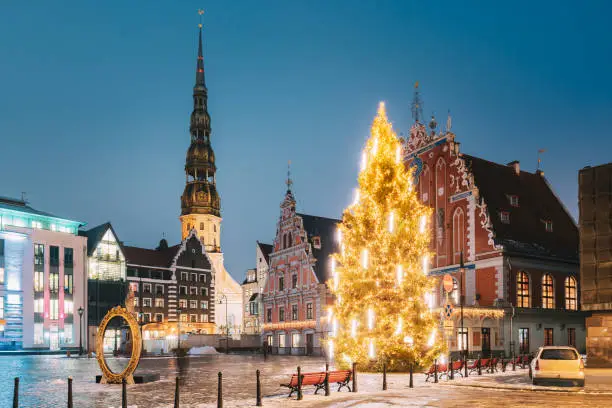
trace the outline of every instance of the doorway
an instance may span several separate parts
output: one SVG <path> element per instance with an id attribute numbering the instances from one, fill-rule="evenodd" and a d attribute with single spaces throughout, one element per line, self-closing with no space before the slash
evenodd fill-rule
<path id="1" fill-rule="evenodd" d="M 50 350 L 59 350 L 59 333 L 58 326 L 51 326 L 50 329 Z"/>
<path id="2" fill-rule="evenodd" d="M 484 358 L 488 358 L 491 354 L 491 339 L 490 328 L 483 328 L 481 329 L 482 339 L 482 357 Z"/>
<path id="3" fill-rule="evenodd" d="M 312 333 L 308 333 L 307 335 L 306 333 L 306 355 L 312 355 L 313 353 L 313 335 Z"/>

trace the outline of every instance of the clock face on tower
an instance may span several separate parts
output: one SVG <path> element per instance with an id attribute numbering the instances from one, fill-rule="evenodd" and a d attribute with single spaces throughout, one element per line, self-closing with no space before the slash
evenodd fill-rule
<path id="1" fill-rule="evenodd" d="M 423 163 L 421 159 L 417 156 L 415 156 L 412 162 L 411 167 L 414 167 L 414 171 L 413 175 L 414 179 L 414 185 L 418 184 L 419 178 L 421 173 L 423 169 Z"/>

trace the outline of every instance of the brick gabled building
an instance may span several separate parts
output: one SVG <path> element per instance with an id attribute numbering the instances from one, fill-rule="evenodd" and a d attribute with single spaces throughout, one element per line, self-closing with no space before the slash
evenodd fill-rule
<path id="1" fill-rule="evenodd" d="M 289 188 L 281 205 L 281 213 L 278 223 L 272 251 L 269 255 L 269 266 L 268 275 L 263 292 L 263 339 L 275 354 L 291 354 L 322 355 L 321 341 L 326 335 L 326 309 L 332 302 L 332 296 L 325 283 L 331 276 L 331 254 L 338 250 L 334 239 L 336 226 L 341 220 L 296 213 L 295 200 L 292 192 Z M 288 180 L 289 187 L 292 183 Z"/>
<path id="2" fill-rule="evenodd" d="M 521 170 L 519 161 L 503 165 L 461 153 L 460 145 L 450 127 L 450 117 L 445 131 L 439 130 L 433 117 L 426 129 L 417 109 L 414 114 L 416 120 L 404 145 L 405 164 L 414 168 L 415 185 L 422 202 L 432 207 L 431 232 L 431 249 L 435 254 L 431 261 L 430 275 L 438 281 L 430 302 L 442 311 L 449 302 L 453 309 L 445 324 L 450 350 L 456 352 L 466 343 L 470 354 L 510 354 L 513 346 L 515 354 L 535 351 L 541 344 L 573 345 L 583 352 L 585 345 L 584 314 L 579 311 L 579 290 L 578 229 L 573 219 L 556 195 L 540 170 L 532 173 Z M 445 274 L 452 275 L 454 287 L 447 297 L 441 282 Z M 461 292 L 465 294 L 463 331 L 459 310 Z M 462 253 L 465 260 L 464 269 L 460 268 Z M 419 106 L 417 92 L 415 105 Z"/>

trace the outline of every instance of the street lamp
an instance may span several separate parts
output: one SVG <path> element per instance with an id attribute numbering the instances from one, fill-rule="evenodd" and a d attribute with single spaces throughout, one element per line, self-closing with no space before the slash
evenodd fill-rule
<path id="1" fill-rule="evenodd" d="M 229 354 L 229 333 L 228 312 L 228 300 L 225 294 L 221 294 L 221 297 L 218 304 L 222 304 L 224 299 L 225 301 L 226 311 L 225 315 L 226 331 L 226 354 Z"/>
<path id="2" fill-rule="evenodd" d="M 178 317 L 178 322 L 177 327 L 178 325 L 178 337 L 177 352 L 177 356 L 180 352 L 180 340 L 181 330 L 180 326 L 181 322 L 181 314 L 182 310 L 181 309 L 177 309 Z"/>
<path id="3" fill-rule="evenodd" d="M 461 277 L 460 294 L 460 309 L 461 331 L 461 344 L 463 349 L 464 359 L 464 367 L 465 375 L 467 378 L 467 364 L 468 350 L 467 346 L 468 338 L 467 333 L 465 333 L 464 322 L 464 310 L 463 312 L 464 304 L 464 292 L 463 285 L 465 269 L 463 255 L 463 251 L 461 251 L 460 256 L 460 273 Z"/>
<path id="4" fill-rule="evenodd" d="M 79 355 L 80 357 L 83 353 L 82 340 L 82 319 L 84 311 L 84 309 L 81 305 L 78 309 L 78 313 L 80 318 L 79 333 Z"/>

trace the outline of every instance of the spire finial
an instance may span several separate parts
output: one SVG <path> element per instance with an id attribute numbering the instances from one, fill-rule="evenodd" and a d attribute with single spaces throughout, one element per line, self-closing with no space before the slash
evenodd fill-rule
<path id="1" fill-rule="evenodd" d="M 415 122 L 420 122 L 423 116 L 422 109 L 423 104 L 420 98 L 419 87 L 419 82 L 417 81 L 414 86 L 414 95 L 412 105 L 412 115 Z"/>
<path id="2" fill-rule="evenodd" d="M 537 167 L 536 171 L 540 171 L 541 163 L 541 154 L 546 152 L 546 150 L 544 149 L 538 149 L 537 162 Z"/>
<path id="3" fill-rule="evenodd" d="M 202 26 L 202 15 L 204 14 L 204 10 L 202 9 L 198 9 L 199 18 L 199 22 L 198 26 L 201 30 Z"/>
<path id="4" fill-rule="evenodd" d="M 289 159 L 288 163 L 287 178 L 286 183 L 287 187 L 287 191 L 289 192 L 291 191 L 291 187 L 293 183 L 291 177 L 291 162 Z"/>
<path id="5" fill-rule="evenodd" d="M 446 131 L 447 133 L 451 131 L 452 121 L 452 119 L 451 114 L 449 109 L 448 111 L 446 127 Z"/>
<path id="6" fill-rule="evenodd" d="M 199 17 L 199 21 L 200 21 L 198 25 L 199 29 L 198 48 L 197 64 L 196 71 L 196 87 L 205 87 L 204 70 L 203 52 L 202 39 L 202 17 L 204 13 L 203 8 L 198 10 Z"/>

